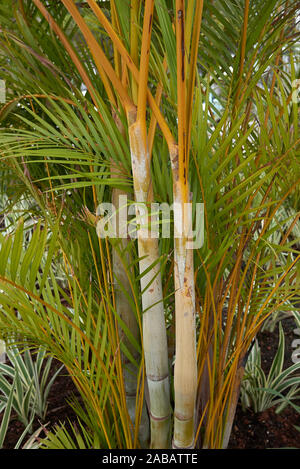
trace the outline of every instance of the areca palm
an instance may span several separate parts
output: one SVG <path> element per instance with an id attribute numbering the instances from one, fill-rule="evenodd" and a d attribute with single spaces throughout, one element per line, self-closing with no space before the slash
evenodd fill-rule
<path id="1" fill-rule="evenodd" d="M 2 310 L 0 323 L 3 333 L 16 330 L 47 347 L 67 365 L 89 408 L 88 423 L 102 446 L 136 447 L 141 423 L 147 426 L 144 402 L 145 393 L 150 420 L 151 448 L 168 448 L 171 434 L 174 448 L 205 447 L 215 448 L 227 446 L 247 353 L 264 320 L 295 295 L 298 255 L 292 229 L 298 221 L 298 214 L 284 225 L 275 215 L 295 195 L 299 181 L 297 104 L 292 100 L 298 36 L 296 21 L 297 4 L 286 1 L 223 1 L 145 0 L 98 2 L 91 0 L 79 5 L 72 0 L 63 0 L 51 6 L 41 0 L 25 0 L 2 8 L 1 66 L 8 85 L 8 100 L 0 114 L 4 127 L 0 142 L 3 161 L 36 201 L 38 214 L 46 223 L 62 254 L 68 288 L 63 292 L 49 271 L 54 245 L 51 240 L 42 278 L 34 267 L 29 286 L 23 274 L 19 279 L 16 267 L 2 273 Z M 175 204 L 172 239 L 153 238 L 149 233 L 155 217 L 141 215 L 136 240 L 98 239 L 96 235 L 96 208 L 100 202 L 120 200 L 117 196 L 126 194 L 143 208 L 155 201 Z M 205 236 L 203 246 L 190 250 L 190 229 L 197 202 L 204 203 Z M 22 252 L 17 240 L 15 255 L 4 239 L 2 253 L 15 266 Z M 10 306 L 17 295 L 20 320 L 16 321 Z M 271 244 L 274 231 L 281 233 L 278 245 Z M 73 311 L 61 306 L 61 294 Z M 37 291 L 32 288 L 37 277 L 40 282 Z M 31 265 L 29 256 L 24 255 L 25 265 Z M 175 358 L 174 374 L 169 358 Z M 31 317 L 37 313 L 37 328 Z M 115 203 L 120 215 L 124 207 Z M 289 68 L 284 62 L 289 55 Z"/>

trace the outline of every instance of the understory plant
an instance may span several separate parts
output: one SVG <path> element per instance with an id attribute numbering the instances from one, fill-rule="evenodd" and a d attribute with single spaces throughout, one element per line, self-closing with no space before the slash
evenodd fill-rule
<path id="1" fill-rule="evenodd" d="M 9 428 L 11 413 L 13 409 L 13 402 L 16 384 L 17 376 L 14 381 L 10 387 L 8 398 L 3 411 L 2 416 L 0 427 L 0 449 L 3 449 Z M 31 428 L 32 423 L 31 420 L 24 429 L 22 433 L 19 437 L 15 445 L 14 444 L 14 449 L 20 449 L 22 444 L 22 449 L 37 449 L 36 442 L 38 435 L 42 431 L 42 426 L 37 430 L 30 436 Z"/>
<path id="2" fill-rule="evenodd" d="M 40 439 L 38 445 L 39 449 L 84 449 L 97 449 L 99 446 L 97 441 L 92 439 L 90 434 L 80 423 L 80 421 L 78 426 L 73 423 L 68 422 L 70 429 L 67 429 L 65 423 L 61 423 L 56 425 L 52 431 L 46 431 L 46 436 Z"/>
<path id="3" fill-rule="evenodd" d="M 298 38 L 297 4 L 288 1 L 160 0 L 62 1 L 21 0 L 5 2 L 0 8 L 0 68 L 7 85 L 7 99 L 0 110 L 0 161 L 12 207 L 23 196 L 33 201 L 13 231 L 0 239 L 0 336 L 7 340 L 26 340 L 32 346 L 40 346 L 64 364 L 82 396 L 82 402 L 73 405 L 89 436 L 84 442 L 96 441 L 99 448 L 227 448 L 249 348 L 266 319 L 287 305 L 294 310 L 299 276 L 299 241 L 294 229 L 299 220 L 299 121 L 294 85 L 297 81 Z M 24 221 L 33 220 L 33 235 L 24 249 Z M 63 274 L 58 277 L 55 271 L 57 261 Z M 292 205 L 294 212 L 282 217 Z M 166 218 L 160 213 L 169 206 Z M 111 236 L 110 226 L 118 226 Z"/>
<path id="4" fill-rule="evenodd" d="M 43 422 L 46 416 L 48 401 L 48 396 L 55 379 L 62 370 L 62 366 L 49 376 L 53 359 L 51 356 L 46 358 L 46 351 L 41 348 L 35 352 L 24 349 L 23 354 L 15 344 L 7 350 L 7 359 L 10 363 L 0 363 L 0 412 L 6 408 L 10 395 L 12 389 L 14 389 L 13 395 L 12 406 L 21 422 L 27 427 L 32 423 L 34 417 L 38 416 Z"/>
<path id="5" fill-rule="evenodd" d="M 284 363 L 285 341 L 283 328 L 281 323 L 279 323 L 279 339 L 277 352 L 273 360 L 268 374 L 266 376 L 261 364 L 261 352 L 257 339 L 254 343 L 246 363 L 245 372 L 242 382 L 240 399 L 244 410 L 249 407 L 255 412 L 262 412 L 273 406 L 276 406 L 276 413 L 280 413 L 287 405 L 290 401 L 299 399 L 300 395 L 300 363 L 296 363 L 286 368 L 283 367 Z"/>

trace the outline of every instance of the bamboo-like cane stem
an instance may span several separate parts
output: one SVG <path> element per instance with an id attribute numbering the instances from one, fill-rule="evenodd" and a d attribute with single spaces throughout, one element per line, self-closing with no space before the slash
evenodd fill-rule
<path id="1" fill-rule="evenodd" d="M 142 296 L 143 320 L 143 344 L 150 405 L 151 433 L 151 439 L 150 448 L 169 448 L 170 418 L 170 399 L 167 338 L 164 311 L 163 294 L 159 260 L 158 240 L 151 237 L 151 217 L 145 213 L 141 215 L 140 209 L 147 211 L 147 205 L 153 201 L 152 183 L 151 178 L 149 149 L 147 136 L 146 115 L 149 65 L 149 59 L 153 16 L 154 0 L 146 0 L 145 4 L 140 61 L 140 77 L 138 91 L 138 100 L 136 114 L 128 112 L 129 133 L 134 189 L 136 202 L 143 205 L 137 211 L 140 218 L 140 227 L 138 231 L 138 252 L 140 260 L 139 265 L 141 277 L 140 281 Z"/>
<path id="2" fill-rule="evenodd" d="M 164 449 L 169 447 L 170 429 L 170 398 L 167 339 L 160 268 L 158 261 L 159 255 L 157 239 L 150 236 L 149 217 L 140 215 L 140 221 L 141 227 L 138 231 L 138 252 L 140 260 L 139 267 L 141 274 L 147 271 L 141 278 L 140 282 L 142 294 L 143 322 L 143 345 L 150 405 L 151 437 L 150 447 Z M 135 194 L 136 202 L 145 205 L 153 200 L 151 180 L 149 155 L 146 150 L 139 122 L 131 118 L 133 122 L 129 127 L 129 133 Z"/>
<path id="3" fill-rule="evenodd" d="M 171 158 L 174 181 L 174 204 L 177 208 L 174 212 L 174 224 L 175 228 L 174 237 L 175 252 L 174 257 L 175 297 L 176 353 L 174 376 L 175 406 L 173 448 L 194 448 L 195 409 L 196 405 L 197 385 L 196 329 L 195 324 L 195 292 L 193 258 L 193 250 L 188 248 L 189 237 L 192 225 L 192 212 L 190 204 L 185 204 L 179 181 L 178 168 L 178 146 L 172 150 Z"/>
<path id="4" fill-rule="evenodd" d="M 186 57 L 185 6 L 185 0 L 176 0 L 176 22 L 175 20 L 177 67 L 177 95 L 178 117 L 178 145 L 169 148 L 173 175 L 174 233 L 174 264 L 176 344 L 174 376 L 175 406 L 173 448 L 194 448 L 196 395 L 197 391 L 197 366 L 196 343 L 195 310 L 195 290 L 194 279 L 193 250 L 188 247 L 192 230 L 192 214 L 189 191 L 188 179 L 187 110 L 186 67 L 187 61 Z"/>
<path id="5" fill-rule="evenodd" d="M 113 271 L 115 279 L 115 287 L 114 287 L 116 311 L 137 342 L 140 340 L 140 332 L 138 322 L 129 300 L 124 291 L 130 294 L 131 290 L 130 282 L 126 271 L 124 265 L 130 265 L 130 260 L 126 248 L 128 241 L 126 238 L 119 238 L 119 252 L 114 248 L 112 253 L 113 263 Z M 136 423 L 136 404 L 138 380 L 138 368 L 132 363 L 122 353 L 123 374 L 127 408 L 129 416 L 134 427 Z M 149 441 L 149 419 L 147 413 L 145 401 L 144 400 L 142 411 L 141 420 L 138 431 L 139 439 L 142 448 L 148 447 Z M 126 193 L 114 187 L 112 197 L 112 202 L 116 211 L 116 216 L 118 219 L 122 217 L 122 211 L 127 210 L 127 206 L 122 207 L 120 202 Z M 120 339 L 134 358 L 139 360 L 138 352 L 130 342 L 120 327 L 119 332 Z M 119 223 L 116 219 L 116 227 L 119 228 Z M 121 232 L 116 234 L 121 237 Z"/>
<path id="6" fill-rule="evenodd" d="M 194 444 L 194 431 L 197 378 L 195 325 L 194 294 L 194 287 L 192 251 L 184 252 L 184 244 L 178 241 L 175 255 L 175 287 L 176 291 L 175 295 L 176 315 L 176 355 L 174 375 L 175 401 L 173 448 L 193 448 Z"/>
<path id="7" fill-rule="evenodd" d="M 130 296 L 131 288 L 130 282 L 125 267 L 130 265 L 129 253 L 126 249 L 128 245 L 127 226 L 122 225 L 122 221 L 127 219 L 127 204 L 122 201 L 127 199 L 127 193 L 117 188 L 113 188 L 112 195 L 112 203 L 115 209 L 115 221 L 116 233 L 119 245 L 119 251 L 114 248 L 112 253 L 113 261 L 113 270 L 116 284 L 114 288 L 116 311 L 137 342 L 140 342 L 140 328 L 136 317 L 129 300 L 124 291 L 125 290 Z M 138 381 L 138 368 L 132 363 L 122 353 L 123 373 L 127 408 L 133 427 L 136 423 L 136 405 Z M 147 412 L 145 400 L 144 399 L 138 434 L 140 443 L 142 448 L 148 447 L 149 441 L 149 420 Z M 133 357 L 139 361 L 139 357 L 137 351 L 120 328 L 119 329 L 120 338 Z M 118 116 L 118 114 L 112 111 L 115 122 L 121 134 L 125 134 L 124 127 Z M 117 178 L 121 175 L 112 160 L 111 167 L 111 178 Z M 121 289 L 118 285 L 122 285 Z"/>
<path id="8" fill-rule="evenodd" d="M 244 362 L 237 370 L 234 382 L 233 394 L 229 403 L 229 407 L 225 426 L 222 445 L 222 449 L 227 449 L 232 429 L 234 418 L 236 413 L 236 409 L 238 402 L 240 391 L 241 383 L 243 378 L 244 372 Z"/>

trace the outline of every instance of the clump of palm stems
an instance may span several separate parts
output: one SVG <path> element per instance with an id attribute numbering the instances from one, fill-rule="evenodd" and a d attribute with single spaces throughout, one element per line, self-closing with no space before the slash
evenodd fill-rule
<path id="1" fill-rule="evenodd" d="M 227 448 L 247 355 L 252 343 L 266 319 L 288 304 L 293 310 L 298 286 L 299 244 L 294 228 L 299 222 L 299 121 L 293 85 L 298 77 L 297 61 L 299 33 L 297 22 L 297 2 L 276 0 L 258 1 L 112 0 L 107 2 L 63 0 L 49 3 L 42 0 L 22 0 L 0 6 L 0 67 L 7 86 L 7 102 L 1 107 L 0 155 L 12 206 L 24 195 L 33 202 L 23 217 L 34 219 L 34 233 L 25 252 L 22 240 L 22 220 L 15 231 L 0 240 L 0 333 L 3 338 L 24 337 L 30 344 L 42 346 L 64 364 L 83 397 L 83 405 L 73 404 L 89 436 L 85 441 L 96 441 L 100 448 L 134 448 L 148 445 L 153 448 Z M 97 237 L 98 204 L 114 200 L 120 194 L 145 207 L 154 202 L 176 204 L 169 237 L 151 238 L 152 213 L 138 226 L 136 239 Z M 204 243 L 191 250 L 190 230 L 198 202 L 204 204 Z M 63 281 L 54 274 L 57 259 L 63 272 Z"/>

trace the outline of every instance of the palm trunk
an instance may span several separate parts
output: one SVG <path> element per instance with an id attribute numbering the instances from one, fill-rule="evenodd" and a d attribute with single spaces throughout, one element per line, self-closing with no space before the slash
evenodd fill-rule
<path id="1" fill-rule="evenodd" d="M 174 255 L 175 265 L 174 273 L 175 281 L 176 355 L 174 374 L 175 407 L 174 418 L 174 427 L 173 448 L 194 448 L 195 414 L 197 387 L 196 329 L 195 324 L 195 293 L 193 259 L 193 250 L 188 245 L 192 224 L 191 204 L 185 205 L 179 181 L 178 168 L 178 151 L 177 146 L 171 155 L 174 183 L 173 191 L 174 197 L 174 224 L 175 228 L 174 237 L 174 245 L 175 251 Z"/>
<path id="2" fill-rule="evenodd" d="M 130 282 L 124 266 L 130 264 L 129 256 L 126 250 L 128 242 L 126 238 L 120 237 L 118 240 L 118 251 L 114 248 L 112 253 L 114 278 L 115 284 L 114 289 L 115 297 L 116 313 L 122 320 L 138 343 L 140 340 L 140 334 L 138 322 L 129 300 L 124 291 L 130 294 L 131 290 Z M 122 354 L 123 373 L 127 408 L 133 427 L 136 423 L 136 405 L 138 381 L 138 370 L 136 366 L 128 360 L 124 354 Z M 144 399 L 138 434 L 141 447 L 144 448 L 148 447 L 149 441 L 149 420 Z M 114 187 L 112 195 L 112 202 L 116 211 L 116 226 L 118 231 L 119 225 L 118 219 L 122 217 L 122 211 L 127 211 L 127 206 L 121 207 L 122 196 L 126 196 L 126 193 Z M 119 331 L 120 340 L 138 363 L 140 358 L 137 351 L 128 339 L 120 326 Z M 117 232 L 117 236 L 121 236 L 121 233 Z"/>
<path id="3" fill-rule="evenodd" d="M 175 403 L 175 412 L 173 448 L 194 448 L 194 442 L 195 410 L 197 380 L 195 322 L 193 262 L 193 252 L 187 252 L 184 248 L 184 243 L 176 242 L 175 257 L 175 285 L 176 331 L 176 357 L 174 373 Z"/>
<path id="4" fill-rule="evenodd" d="M 129 255 L 126 249 L 128 244 L 127 226 L 122 225 L 122 221 L 127 220 L 127 193 L 115 187 L 112 192 L 112 203 L 115 209 L 115 221 L 116 233 L 118 240 L 118 250 L 113 248 L 113 271 L 115 279 L 115 296 L 116 312 L 130 331 L 136 341 L 140 343 L 140 328 L 136 317 L 129 300 L 124 291 L 125 290 L 129 295 L 132 290 L 128 276 L 124 266 L 129 266 L 130 262 Z M 136 405 L 138 382 L 138 369 L 127 358 L 124 354 L 122 354 L 123 374 L 126 398 L 127 409 L 133 426 L 135 426 L 136 420 Z M 141 447 L 146 448 L 149 444 L 149 419 L 146 407 L 146 402 L 144 398 L 138 434 Z M 139 362 L 140 358 L 137 351 L 130 342 L 120 327 L 119 330 L 120 339 L 134 358 Z M 123 125 L 119 118 L 118 114 L 112 110 L 114 120 L 120 132 L 124 135 L 125 133 Z M 112 178 L 119 178 L 120 172 L 115 166 L 113 160 L 111 163 L 111 174 Z"/>
<path id="5" fill-rule="evenodd" d="M 140 260 L 139 264 L 140 274 L 143 274 L 140 281 L 142 296 L 143 322 L 143 343 L 149 398 L 151 429 L 151 440 L 150 447 L 164 449 L 169 447 L 170 429 L 170 397 L 167 340 L 160 266 L 158 262 L 159 257 L 158 240 L 150 237 L 150 228 L 149 223 L 152 219 L 147 216 L 142 216 L 139 212 L 141 227 L 138 231 L 138 252 Z M 129 133 L 135 196 L 136 202 L 145 206 L 153 201 L 149 156 L 146 150 L 139 123 L 135 121 L 135 116 L 130 117 Z"/>
<path id="6" fill-rule="evenodd" d="M 236 413 L 236 409 L 240 393 L 240 388 L 244 373 L 244 362 L 237 370 L 234 383 L 233 395 L 229 402 L 229 407 L 225 426 L 223 440 L 222 445 L 222 449 L 227 449 L 232 429 L 234 418 Z"/>

